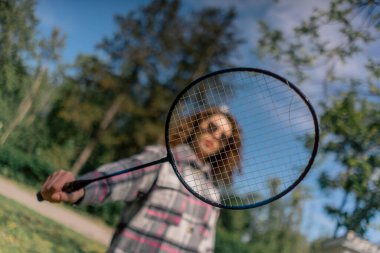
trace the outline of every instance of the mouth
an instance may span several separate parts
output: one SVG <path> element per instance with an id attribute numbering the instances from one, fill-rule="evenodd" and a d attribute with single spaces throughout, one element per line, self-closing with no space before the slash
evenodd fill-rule
<path id="1" fill-rule="evenodd" d="M 204 145 L 209 149 L 211 149 L 215 146 L 214 145 L 213 141 L 207 139 L 207 140 L 204 141 Z"/>

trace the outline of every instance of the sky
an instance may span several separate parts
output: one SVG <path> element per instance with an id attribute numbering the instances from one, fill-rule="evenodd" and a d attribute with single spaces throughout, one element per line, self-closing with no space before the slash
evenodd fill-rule
<path id="1" fill-rule="evenodd" d="M 113 18 L 115 14 L 125 14 L 149 2 L 148 0 L 100 0 L 96 1 L 88 0 L 75 1 L 59 0 L 52 1 L 46 0 L 37 0 L 36 14 L 40 21 L 39 28 L 41 35 L 46 35 L 54 27 L 59 27 L 62 32 L 66 34 L 66 45 L 63 52 L 63 61 L 71 64 L 79 53 L 94 53 L 96 44 L 105 37 L 113 34 L 115 27 Z M 208 6 L 227 7 L 233 6 L 237 12 L 236 27 L 246 42 L 233 60 L 237 66 L 261 68 L 271 70 L 274 62 L 257 58 L 253 53 L 253 49 L 259 35 L 257 20 L 264 20 L 274 27 L 280 28 L 286 33 L 290 33 L 295 25 L 310 15 L 315 7 L 322 8 L 328 6 L 328 1 L 294 0 L 271 1 L 267 0 L 183 0 L 183 11 L 186 12 Z M 302 184 L 314 190 L 314 198 L 305 204 L 305 217 L 302 227 L 305 234 L 312 240 L 321 236 L 330 236 L 334 228 L 333 222 L 323 213 L 323 203 L 334 201 L 339 198 L 339 194 L 333 197 L 325 195 L 317 190 L 316 179 L 321 170 L 328 170 L 337 165 L 333 162 L 333 158 L 329 158 L 324 163 L 314 167 Z M 322 88 L 321 81 L 323 68 L 318 68 L 312 71 L 313 85 L 309 83 L 302 86 L 302 90 L 309 98 L 312 103 L 317 104 L 322 96 Z M 360 73 L 364 65 L 364 58 L 359 58 L 339 67 L 338 71 L 342 73 Z M 339 38 L 333 28 L 325 30 L 325 34 L 339 43 Z M 370 240 L 380 243 L 380 233 L 373 231 L 368 235 Z M 378 48 L 368 48 L 368 52 L 380 55 Z M 284 75 L 286 71 L 276 66 L 276 74 Z"/>

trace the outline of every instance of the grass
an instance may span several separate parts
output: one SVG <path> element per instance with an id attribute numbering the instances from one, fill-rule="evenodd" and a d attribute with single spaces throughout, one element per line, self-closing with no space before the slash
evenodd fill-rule
<path id="1" fill-rule="evenodd" d="M 85 237 L 51 220 L 46 218 L 35 212 L 7 198 L 0 196 L 0 248 L 2 253 L 65 253 L 96 253 L 105 252 L 106 248 L 101 244 Z"/>

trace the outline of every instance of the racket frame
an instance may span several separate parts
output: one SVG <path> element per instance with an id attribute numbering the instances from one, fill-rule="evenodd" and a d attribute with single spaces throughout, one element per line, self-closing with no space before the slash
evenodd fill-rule
<path id="1" fill-rule="evenodd" d="M 284 196 L 296 187 L 305 177 L 309 171 L 314 161 L 317 154 L 319 142 L 319 126 L 317 116 L 315 111 L 308 98 L 292 83 L 283 77 L 269 71 L 257 68 L 239 67 L 237 68 L 229 68 L 213 72 L 203 76 L 193 81 L 178 94 L 175 99 L 170 108 L 166 119 L 165 128 L 165 140 L 167 152 L 167 158 L 176 174 L 178 178 L 187 190 L 202 201 L 219 208 L 238 210 L 245 209 L 254 208 L 268 204 Z M 307 106 L 312 116 L 314 127 L 314 143 L 310 158 L 305 168 L 298 178 L 287 188 L 279 193 L 267 199 L 247 205 L 235 206 L 224 205 L 206 198 L 193 190 L 186 182 L 178 170 L 170 147 L 169 138 L 169 130 L 172 114 L 178 102 L 187 91 L 202 81 L 214 76 L 234 72 L 242 72 L 240 71 L 258 73 L 270 76 L 280 81 L 294 91 L 303 101 Z"/>
<path id="2" fill-rule="evenodd" d="M 89 180 L 85 180 L 75 181 L 67 184 L 65 192 L 69 193 L 84 187 L 93 182 L 140 169 L 150 166 L 166 162 L 170 163 L 177 177 L 189 192 L 202 201 L 218 208 L 231 209 L 237 210 L 242 209 L 254 208 L 268 204 L 284 196 L 292 190 L 303 180 L 310 169 L 316 157 L 319 143 L 319 129 L 317 116 L 313 107 L 306 96 L 292 83 L 286 79 L 276 74 L 266 70 L 255 68 L 240 67 L 238 68 L 229 68 L 210 73 L 193 81 L 187 86 L 177 95 L 168 112 L 165 124 L 165 141 L 167 153 L 167 156 L 157 160 L 131 168 L 123 170 L 93 179 Z M 307 106 L 312 116 L 313 120 L 315 133 L 314 138 L 314 143 L 310 158 L 305 168 L 296 181 L 283 191 L 268 199 L 247 205 L 235 206 L 224 205 L 208 199 L 197 193 L 188 185 L 179 172 L 170 147 L 169 138 L 169 130 L 171 117 L 176 106 L 179 101 L 184 94 L 195 85 L 204 80 L 217 75 L 233 72 L 240 72 L 238 71 L 261 73 L 272 77 L 280 81 L 294 91 L 303 101 Z M 36 196 L 39 201 L 43 201 L 43 197 L 39 191 Z"/>

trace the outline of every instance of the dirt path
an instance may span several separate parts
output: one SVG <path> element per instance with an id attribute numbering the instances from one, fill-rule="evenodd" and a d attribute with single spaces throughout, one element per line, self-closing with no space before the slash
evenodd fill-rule
<path id="1" fill-rule="evenodd" d="M 39 213 L 42 215 L 47 217 L 91 239 L 107 245 L 109 244 L 113 231 L 113 229 L 100 221 L 92 218 L 81 215 L 67 208 L 62 205 L 45 202 L 39 202 L 36 200 L 35 193 L 19 185 L 13 181 L 0 177 L 0 194 L 6 197 L 14 200 Z"/>

